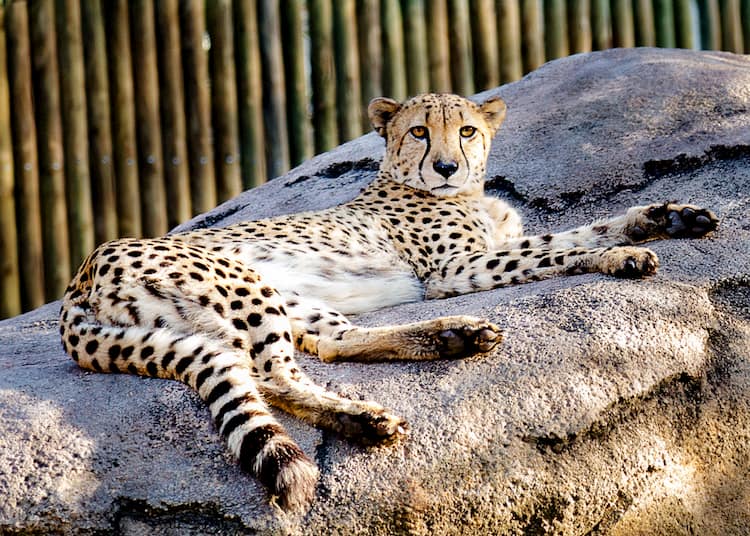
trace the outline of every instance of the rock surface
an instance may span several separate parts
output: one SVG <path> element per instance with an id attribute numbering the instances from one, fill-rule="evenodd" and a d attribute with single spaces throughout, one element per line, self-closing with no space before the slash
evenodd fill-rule
<path id="1" fill-rule="evenodd" d="M 488 188 L 522 210 L 530 232 L 559 230 L 619 212 L 632 205 L 674 199 L 712 207 L 721 217 L 720 229 L 708 239 L 654 242 L 663 267 L 653 280 L 625 281 L 594 275 L 563 278 L 445 300 L 405 305 L 359 317 L 366 324 L 388 324 L 451 314 L 486 316 L 506 329 L 506 342 L 493 355 L 447 362 L 324 365 L 306 355 L 299 358 L 309 375 L 343 393 L 373 398 L 405 415 L 412 427 L 409 439 L 388 447 L 362 448 L 279 414 L 292 435 L 320 465 L 322 474 L 315 504 L 305 518 L 285 517 L 268 506 L 264 489 L 232 462 L 197 396 L 177 382 L 85 373 L 64 355 L 57 338 L 57 303 L 0 324 L 0 533 L 243 534 L 746 534 L 750 499 L 750 58 L 719 53 L 638 49 L 580 55 L 552 62 L 520 81 L 495 90 L 509 103 L 508 120 L 495 140 L 488 172 Z M 383 141 L 370 134 L 314 160 L 271 183 L 237 198 L 185 226 L 223 225 L 237 220 L 330 206 L 350 199 L 374 176 Z"/>

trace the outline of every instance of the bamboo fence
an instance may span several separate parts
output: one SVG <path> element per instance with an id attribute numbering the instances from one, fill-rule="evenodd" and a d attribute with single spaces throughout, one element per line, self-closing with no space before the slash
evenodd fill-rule
<path id="1" fill-rule="evenodd" d="M 472 93 L 515 80 L 549 60 L 570 54 L 615 47 L 650 46 L 722 50 L 750 54 L 750 0 L 4 0 L 0 0 L 0 318 L 10 317 L 60 297 L 76 267 L 96 244 L 121 236 L 155 236 L 237 194 L 286 172 L 290 167 L 367 131 L 366 105 L 374 96 L 387 95 L 400 99 L 426 91 Z"/>

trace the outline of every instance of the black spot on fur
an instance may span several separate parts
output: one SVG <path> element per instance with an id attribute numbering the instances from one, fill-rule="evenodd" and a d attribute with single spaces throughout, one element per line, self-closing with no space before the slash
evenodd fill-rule
<path id="1" fill-rule="evenodd" d="M 517 269 L 518 267 L 519 262 L 517 259 L 513 259 L 508 261 L 505 266 L 504 269 L 505 272 L 510 272 Z"/>

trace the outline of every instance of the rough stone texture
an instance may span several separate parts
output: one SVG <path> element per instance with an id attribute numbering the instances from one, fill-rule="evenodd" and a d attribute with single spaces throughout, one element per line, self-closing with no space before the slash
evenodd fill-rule
<path id="1" fill-rule="evenodd" d="M 279 415 L 322 472 L 316 503 L 305 519 L 287 518 L 272 511 L 262 487 L 233 463 L 209 421 L 207 409 L 189 389 L 175 382 L 81 372 L 63 353 L 57 339 L 56 303 L 0 325 L 0 533 L 115 532 L 126 534 L 428 534 L 746 534 L 750 510 L 750 88 L 750 58 L 730 54 L 638 49 L 580 55 L 550 63 L 521 81 L 498 89 L 509 105 L 508 120 L 495 141 L 489 169 L 489 189 L 521 208 L 532 231 L 558 230 L 648 202 L 677 199 L 714 208 L 721 217 L 721 229 L 708 239 L 655 242 L 663 266 L 655 279 L 627 282 L 596 275 L 563 278 L 450 299 L 402 306 L 362 316 L 361 322 L 374 325 L 466 313 L 488 317 L 508 330 L 505 344 L 492 355 L 455 362 L 323 365 L 308 356 L 299 356 L 306 370 L 318 380 L 350 395 L 371 397 L 401 412 L 411 422 L 411 437 L 390 447 L 363 448 Z M 189 223 L 192 227 L 324 207 L 350 199 L 373 177 L 382 151 L 381 140 L 372 134 L 346 145 Z"/>

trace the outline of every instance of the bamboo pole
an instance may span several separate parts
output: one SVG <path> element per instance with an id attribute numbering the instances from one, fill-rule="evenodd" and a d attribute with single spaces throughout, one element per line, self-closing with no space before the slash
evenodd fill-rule
<path id="1" fill-rule="evenodd" d="M 674 0 L 673 6 L 675 14 L 676 40 L 676 45 L 680 48 L 691 49 L 696 48 L 696 44 L 693 31 L 694 24 L 692 10 L 692 4 L 693 0 Z"/>
<path id="2" fill-rule="evenodd" d="M 41 212 L 39 201 L 39 182 L 37 152 L 37 140 L 32 101 L 31 54 L 29 36 L 29 20 L 26 2 L 16 0 L 8 5 L 6 14 L 10 100 L 13 104 L 11 118 L 12 136 L 15 141 L 13 148 L 13 159 L 15 163 L 15 180 L 18 190 L 18 240 L 19 264 L 24 267 L 21 273 L 21 291 L 22 309 L 27 310 L 38 307 L 45 302 L 43 265 Z"/>
<path id="3" fill-rule="evenodd" d="M 542 0 L 522 0 L 522 46 L 524 62 L 524 71 L 529 72 L 541 66 L 545 62 L 544 41 L 544 18 L 543 13 Z"/>
<path id="4" fill-rule="evenodd" d="M 567 21 L 565 0 L 545 0 L 544 5 L 545 27 L 545 48 L 546 56 L 548 60 L 560 58 L 568 55 L 569 51 Z"/>
<path id="5" fill-rule="evenodd" d="M 336 80 L 337 119 L 339 134 L 339 143 L 354 139 L 362 134 L 359 104 L 361 90 L 359 74 L 360 70 L 358 51 L 356 23 L 356 8 L 354 0 L 337 0 L 333 20 Z"/>
<path id="6" fill-rule="evenodd" d="M 36 110 L 37 132 L 41 134 L 38 138 L 39 180 L 41 203 L 45 290 L 46 299 L 57 298 L 62 294 L 69 280 L 71 267 L 71 250 L 69 240 L 69 226 L 76 237 L 79 229 L 76 224 L 84 224 L 88 233 L 92 232 L 91 210 L 90 204 L 79 213 L 83 219 L 71 218 L 70 196 L 66 203 L 66 191 L 71 191 L 71 185 L 66 186 L 66 162 L 60 98 L 61 85 L 59 76 L 57 35 L 55 23 L 55 3 L 51 0 L 42 0 L 30 4 L 30 21 L 33 68 L 34 102 Z M 82 246 L 93 246 L 93 239 Z M 79 255 L 86 254 L 79 248 Z"/>
<path id="7" fill-rule="evenodd" d="M 130 27 L 128 7 L 128 0 L 106 0 L 105 4 L 109 69 L 111 95 L 112 131 L 119 236 L 132 237 L 142 237 L 142 228 L 140 204 L 140 190 L 137 163 L 138 159 L 135 130 L 135 119 L 132 59 L 130 44 Z"/>
<path id="8" fill-rule="evenodd" d="M 656 43 L 657 47 L 672 48 L 676 46 L 674 17 L 673 0 L 654 0 L 655 25 L 656 33 Z"/>
<path id="9" fill-rule="evenodd" d="M 635 46 L 635 30 L 633 16 L 633 8 L 631 0 L 612 0 L 613 37 L 614 47 L 631 47 Z"/>
<path id="10" fill-rule="evenodd" d="M 569 43 L 571 53 L 591 52 L 592 48 L 591 15 L 591 0 L 571 0 L 569 7 L 568 14 Z"/>
<path id="11" fill-rule="evenodd" d="M 266 171 L 263 126 L 261 66 L 256 7 L 256 0 L 235 0 L 234 5 L 236 50 L 237 58 L 238 109 L 242 178 L 243 188 L 248 189 L 262 184 L 266 179 Z"/>
<path id="12" fill-rule="evenodd" d="M 180 39 L 179 8 L 177 0 L 158 0 L 156 4 L 156 19 L 158 30 L 159 68 L 160 78 L 160 102 L 164 171 L 167 205 L 168 228 L 172 228 L 192 216 L 186 133 L 185 112 L 185 102 L 183 84 L 183 74 Z"/>
<path id="13" fill-rule="evenodd" d="M 521 20 L 519 0 L 497 0 L 497 9 L 499 40 L 499 64 L 501 82 L 506 83 L 520 79 L 523 74 L 523 63 L 521 51 Z"/>
<path id="14" fill-rule="evenodd" d="M 278 0 L 260 0 L 258 13 L 260 34 L 260 46 L 264 85 L 263 102 L 266 143 L 266 157 L 268 177 L 270 179 L 280 176 L 289 169 L 289 146 L 286 128 L 287 123 L 286 108 L 286 92 L 282 49 L 280 39 L 280 21 Z M 332 99 L 329 105 L 331 113 L 335 113 L 335 103 Z M 332 78 L 330 92 L 334 91 Z M 337 143 L 334 138 L 332 148 Z"/>
<path id="15" fill-rule="evenodd" d="M 742 23 L 743 33 L 744 48 L 745 54 L 750 54 L 750 0 L 741 0 L 741 19 Z"/>
<path id="16" fill-rule="evenodd" d="M 305 28 L 303 24 L 303 19 L 305 12 L 305 0 L 283 0 L 281 10 L 282 22 L 281 26 L 287 95 L 287 127 L 289 142 L 290 165 L 295 166 L 301 163 L 313 155 L 313 146 L 311 124 L 308 108 L 310 101 L 310 97 L 306 72 L 306 61 L 307 57 L 304 44 Z"/>
<path id="17" fill-rule="evenodd" d="M 336 122 L 335 101 L 334 60 L 332 36 L 332 9 L 330 0 L 310 0 L 308 4 L 310 25 L 312 85 L 313 121 L 315 148 L 316 153 L 322 153 L 336 146 L 338 142 L 338 135 Z"/>
<path id="18" fill-rule="evenodd" d="M 609 0 L 592 0 L 592 48 L 595 50 L 604 50 L 612 47 L 612 24 Z"/>
<path id="19" fill-rule="evenodd" d="M 367 113 L 367 107 L 371 99 L 383 95 L 382 74 L 382 49 L 380 19 L 380 0 L 360 0 L 357 4 L 358 34 L 360 61 L 361 90 L 360 109 L 361 124 L 364 131 L 369 131 L 371 127 Z"/>
<path id="20" fill-rule="evenodd" d="M 109 89 L 107 74 L 105 31 L 101 3 L 97 1 L 83 2 L 81 4 L 82 25 L 85 60 L 85 70 L 89 127 L 88 135 L 90 146 L 90 165 L 94 214 L 94 235 L 96 244 L 117 238 L 118 234 L 115 183 L 112 160 L 112 142 Z"/>
<path id="21" fill-rule="evenodd" d="M 701 48 L 705 50 L 720 50 L 722 41 L 721 30 L 721 16 L 719 6 L 719 0 L 698 0 L 700 27 Z M 749 6 L 750 2 L 746 2 Z"/>
<path id="22" fill-rule="evenodd" d="M 721 9 L 722 31 L 722 49 L 739 54 L 742 54 L 744 50 L 743 37 L 741 23 L 741 13 L 739 0 L 720 0 L 719 4 Z"/>
<path id="23" fill-rule="evenodd" d="M 474 38 L 475 83 L 478 91 L 496 87 L 500 82 L 497 29 L 497 17 L 494 0 L 473 0 L 471 4 L 472 34 Z"/>
<path id="24" fill-rule="evenodd" d="M 60 67 L 60 80 L 65 161 L 66 190 L 68 205 L 68 220 L 70 228 L 70 257 L 73 266 L 79 266 L 95 246 L 93 212 L 88 144 L 88 125 L 86 109 L 85 77 L 83 67 L 83 49 L 81 31 L 80 6 L 77 0 L 58 0 L 57 7 Z M 70 274 L 69 267 L 65 274 L 59 269 L 59 281 L 55 284 L 56 291 L 50 293 L 48 288 L 48 296 L 60 297 L 66 287 Z"/>
<path id="25" fill-rule="evenodd" d="M 383 83 L 384 93 L 397 100 L 404 100 L 408 93 L 405 68 L 404 41 L 401 9 L 398 0 L 381 0 L 381 25 L 383 33 L 383 53 L 384 57 L 383 70 Z"/>
<path id="26" fill-rule="evenodd" d="M 211 37 L 211 73 L 213 94 L 212 98 L 214 137 L 218 201 L 224 201 L 239 195 L 242 185 L 239 163 L 239 142 L 237 116 L 236 74 L 234 60 L 234 49 L 231 4 L 231 0 L 214 0 L 207 3 L 207 23 Z"/>
<path id="27" fill-rule="evenodd" d="M 472 48 L 469 7 L 467 0 L 449 0 L 448 4 L 449 12 L 449 32 L 451 47 L 451 65 L 452 83 L 454 90 L 459 94 L 467 96 L 475 92 L 473 69 Z"/>
<path id="28" fill-rule="evenodd" d="M 159 110 L 159 86 L 156 43 L 154 23 L 154 8 L 152 0 L 134 0 L 130 2 L 133 33 L 133 43 L 137 137 L 139 153 L 139 170 L 143 227 L 145 236 L 157 236 L 166 233 L 168 229 L 166 197 L 162 162 L 163 156 Z"/>
<path id="29" fill-rule="evenodd" d="M 432 91 L 441 92 L 452 92 L 450 66 L 450 48 L 448 24 L 448 13 L 447 0 L 428 0 L 426 15 L 430 45 L 428 49 L 430 85 Z"/>
<path id="30" fill-rule="evenodd" d="M 0 136 L 0 319 L 11 317 L 21 313 L 20 278 L 18 260 L 18 251 L 15 201 L 14 196 L 14 176 L 10 97 L 8 82 L 9 74 L 7 62 L 5 8 L 0 4 L 0 132 L 6 134 Z"/>
<path id="31" fill-rule="evenodd" d="M 429 76 L 425 11 L 425 0 L 407 0 L 402 3 L 404 20 L 405 55 L 408 93 L 414 95 L 427 92 L 429 88 Z"/>
<path id="32" fill-rule="evenodd" d="M 215 207 L 217 198 L 211 137 L 211 106 L 210 83 L 208 73 L 208 57 L 204 47 L 205 25 L 204 2 L 194 0 L 180 0 L 179 8 L 185 88 L 190 178 L 191 201 L 193 213 L 203 213 Z"/>
<path id="33" fill-rule="evenodd" d="M 642 46 L 653 47 L 656 43 L 656 34 L 654 22 L 654 13 L 652 0 L 634 0 L 635 30 L 636 46 Z"/>

